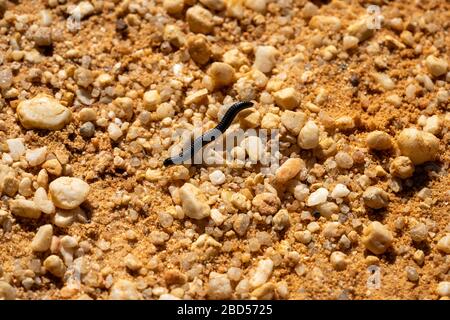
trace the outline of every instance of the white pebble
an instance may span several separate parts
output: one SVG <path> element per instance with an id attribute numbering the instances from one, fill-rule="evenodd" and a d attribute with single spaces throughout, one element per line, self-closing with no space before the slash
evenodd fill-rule
<path id="1" fill-rule="evenodd" d="M 350 192 L 350 190 L 345 185 L 341 184 L 337 184 L 331 193 L 331 197 L 335 199 L 339 198 L 343 198 L 347 196 Z"/>
<path id="2" fill-rule="evenodd" d="M 25 157 L 30 166 L 37 166 L 41 164 L 45 161 L 47 154 L 47 148 L 45 145 L 44 147 L 38 148 L 31 150 L 27 150 L 26 153 Z"/>
<path id="3" fill-rule="evenodd" d="M 222 171 L 218 170 L 214 170 L 209 176 L 210 180 L 213 185 L 220 185 L 224 183 L 226 179 L 225 175 Z"/>
<path id="4" fill-rule="evenodd" d="M 327 189 L 322 187 L 309 195 L 307 202 L 307 206 L 315 206 L 326 202 L 329 193 Z"/>
<path id="5" fill-rule="evenodd" d="M 49 186 L 49 191 L 52 199 L 55 205 L 60 208 L 65 209 L 72 209 L 78 207 L 81 203 L 85 201 L 90 190 L 89 185 L 81 179 L 69 177 L 60 177 L 51 182 Z"/>

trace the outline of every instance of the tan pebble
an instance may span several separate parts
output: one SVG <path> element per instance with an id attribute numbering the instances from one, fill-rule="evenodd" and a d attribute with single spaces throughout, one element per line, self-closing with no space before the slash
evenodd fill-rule
<path id="1" fill-rule="evenodd" d="M 366 248 L 375 254 L 381 254 L 385 252 L 391 245 L 393 241 L 393 237 L 391 233 L 386 226 L 377 221 L 373 222 L 367 227 L 363 231 L 362 242 Z"/>
<path id="2" fill-rule="evenodd" d="M 318 146 L 319 142 L 319 134 L 320 136 L 319 128 L 316 124 L 315 122 L 310 120 L 311 121 L 306 122 L 306 123 L 300 131 L 300 133 L 298 137 L 298 145 L 303 149 L 313 149 Z"/>
<path id="3" fill-rule="evenodd" d="M 307 120 L 307 117 L 305 113 L 301 112 L 296 112 L 288 110 L 287 110 L 282 113 L 281 118 L 281 122 L 284 127 L 290 132 L 294 135 L 298 135 L 305 124 Z"/>
<path id="4" fill-rule="evenodd" d="M 274 93 L 275 102 L 281 107 L 285 109 L 290 109 L 288 110 L 294 109 L 298 107 L 300 103 L 300 97 L 299 97 L 297 92 L 294 88 L 290 87 L 289 87 L 278 91 Z"/>
<path id="5" fill-rule="evenodd" d="M 188 37 L 187 42 L 188 51 L 190 56 L 194 62 L 200 65 L 205 65 L 209 60 L 212 54 L 210 46 L 206 37 L 202 35 L 192 35 Z"/>
<path id="6" fill-rule="evenodd" d="M 263 215 L 271 215 L 275 214 L 278 210 L 281 204 L 281 202 L 277 195 L 276 195 L 272 193 L 265 192 L 257 195 L 253 198 L 252 203 L 254 210 L 258 212 Z"/>
<path id="7" fill-rule="evenodd" d="M 9 283 L 0 280 L 0 300 L 15 300 L 16 296 L 16 291 L 14 287 L 12 287 Z"/>
<path id="8" fill-rule="evenodd" d="M 439 283 L 436 289 L 436 292 L 439 296 L 444 297 L 450 297 L 450 281 L 443 281 Z"/>
<path id="9" fill-rule="evenodd" d="M 60 163 L 57 159 L 50 159 L 43 163 L 42 168 L 44 169 L 49 173 L 57 177 L 61 175 L 63 169 Z"/>
<path id="10" fill-rule="evenodd" d="M 212 32 L 214 27 L 213 15 L 210 11 L 198 5 L 196 5 L 186 10 L 186 21 L 188 22 L 189 28 L 192 32 L 196 33 L 200 33 L 207 34 Z"/>
<path id="11" fill-rule="evenodd" d="M 53 229 L 52 225 L 48 224 L 47 224 L 40 227 L 37 232 L 31 243 L 31 249 L 36 252 L 44 252 L 48 250 L 49 250 L 52 241 L 53 233 Z"/>
<path id="12" fill-rule="evenodd" d="M 44 260 L 43 265 L 48 272 L 49 272 L 53 275 L 60 278 L 65 274 L 66 268 L 61 258 L 55 255 L 51 255 Z"/>
<path id="13" fill-rule="evenodd" d="M 183 11 L 184 5 L 184 0 L 164 0 L 163 3 L 163 7 L 166 11 L 167 13 L 175 15 L 179 14 Z"/>
<path id="14" fill-rule="evenodd" d="M 109 298 L 111 300 L 139 300 L 143 298 L 137 289 L 137 288 L 135 283 L 131 281 L 122 279 L 120 279 L 115 282 L 111 288 Z"/>
<path id="15" fill-rule="evenodd" d="M 266 129 L 278 129 L 280 124 L 280 117 L 277 115 L 269 112 L 265 114 L 261 121 L 261 128 Z"/>
<path id="16" fill-rule="evenodd" d="M 389 134 L 386 133 L 382 131 L 373 131 L 368 134 L 366 138 L 366 142 L 368 147 L 375 150 L 387 150 L 391 148 L 392 148 L 392 140 Z"/>
<path id="17" fill-rule="evenodd" d="M 448 64 L 446 60 L 438 58 L 432 55 L 431 55 L 426 58 L 425 63 L 426 66 L 428 70 L 434 77 L 438 77 L 446 73 L 448 68 Z"/>
<path id="18" fill-rule="evenodd" d="M 214 62 L 210 67 L 207 72 L 210 77 L 212 78 L 214 85 L 215 88 L 219 88 L 223 87 L 228 86 L 234 83 L 236 79 L 235 75 L 235 71 L 233 67 L 225 63 L 221 62 Z"/>
<path id="19" fill-rule="evenodd" d="M 389 197 L 387 193 L 385 191 L 378 187 L 370 186 L 364 191 L 363 196 L 362 195 L 365 205 L 373 209 L 380 209 L 387 206 L 389 202 Z"/>
<path id="20" fill-rule="evenodd" d="M 20 102 L 17 108 L 17 114 L 22 125 L 27 129 L 35 129 L 58 130 L 62 129 L 67 124 L 71 121 L 72 114 L 70 110 L 62 105 L 55 99 L 47 95 L 41 94 L 31 99 Z"/>
<path id="21" fill-rule="evenodd" d="M 45 145 L 44 147 L 38 148 L 32 150 L 28 150 L 26 151 L 26 155 L 25 157 L 30 166 L 37 166 L 41 164 L 45 161 L 47 154 L 47 148 Z"/>
<path id="22" fill-rule="evenodd" d="M 340 271 L 346 269 L 348 263 L 347 256 L 343 253 L 339 251 L 336 251 L 332 253 L 330 257 L 330 261 L 334 269 Z"/>
<path id="23" fill-rule="evenodd" d="M 155 111 L 157 106 L 161 101 L 160 95 L 158 91 L 156 90 L 150 90 L 146 92 L 145 91 L 143 98 L 144 106 L 147 110 L 151 111 Z"/>
<path id="24" fill-rule="evenodd" d="M 198 188 L 193 185 L 189 183 L 185 183 L 179 190 L 179 194 L 184 212 L 188 217 L 199 220 L 210 216 L 210 208 L 207 203 L 207 199 L 205 195 Z"/>
<path id="25" fill-rule="evenodd" d="M 227 299 L 231 298 L 231 296 L 233 292 L 230 281 L 226 275 L 224 274 L 217 274 L 210 278 L 210 279 L 207 286 L 207 294 L 209 298 L 214 299 L 221 299 L 219 300 Z"/>
<path id="26" fill-rule="evenodd" d="M 390 167 L 390 173 L 394 176 L 398 177 L 402 179 L 406 179 L 412 176 L 415 170 L 414 164 L 413 163 L 410 159 L 410 158 L 404 156 L 401 156 L 397 157 L 391 162 Z"/>
<path id="27" fill-rule="evenodd" d="M 283 184 L 292 179 L 296 176 L 305 165 L 302 159 L 298 158 L 291 158 L 287 160 L 276 170 L 275 177 L 277 183 Z"/>
<path id="28" fill-rule="evenodd" d="M 89 193 L 90 189 L 89 185 L 81 179 L 69 177 L 60 177 L 51 182 L 49 186 L 49 192 L 52 200 L 56 206 L 62 209 L 72 209 L 77 207 L 86 200 Z"/>
<path id="29" fill-rule="evenodd" d="M 33 219 L 37 219 L 40 217 L 41 213 L 40 209 L 39 209 L 33 201 L 22 199 L 18 199 L 16 200 L 10 200 L 9 202 L 9 206 L 12 213 L 17 216 L 22 217 Z"/>
<path id="30" fill-rule="evenodd" d="M 280 54 L 278 50 L 272 46 L 257 46 L 255 53 L 255 60 L 253 66 L 256 69 L 264 73 L 270 73 L 275 66 Z"/>
<path id="31" fill-rule="evenodd" d="M 397 138 L 397 141 L 401 154 L 410 158 L 415 165 L 419 165 L 424 163 L 428 161 L 433 161 L 438 157 L 439 151 L 439 139 L 434 136 L 433 134 L 415 129 L 416 128 L 409 128 L 402 131 Z"/>
<path id="32" fill-rule="evenodd" d="M 447 235 L 443 237 L 438 241 L 437 245 L 437 249 L 447 254 L 450 254 L 450 234 L 447 234 Z"/>

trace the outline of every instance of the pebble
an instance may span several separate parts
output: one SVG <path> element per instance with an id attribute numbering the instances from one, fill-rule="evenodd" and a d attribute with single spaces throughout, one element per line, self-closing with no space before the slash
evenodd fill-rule
<path id="1" fill-rule="evenodd" d="M 369 186 L 364 192 L 362 197 L 365 204 L 367 206 L 373 209 L 379 209 L 383 208 L 387 206 L 389 202 L 389 197 L 388 193 L 381 189 L 381 188 L 373 186 Z"/>
<path id="2" fill-rule="evenodd" d="M 107 129 L 109 137 L 114 141 L 117 141 L 122 137 L 123 133 L 121 129 L 118 125 L 114 123 L 110 123 Z"/>
<path id="3" fill-rule="evenodd" d="M 412 282 L 417 282 L 419 279 L 419 275 L 414 267 L 411 267 L 409 266 L 405 268 L 407 279 Z"/>
<path id="4" fill-rule="evenodd" d="M 226 0 L 200 0 L 200 4 L 201 3 L 207 7 L 212 10 L 219 11 L 221 11 L 225 9 L 227 5 Z"/>
<path id="5" fill-rule="evenodd" d="M 298 135 L 305 124 L 307 120 L 307 117 L 305 113 L 301 112 L 296 112 L 289 110 L 285 110 L 282 114 L 280 119 L 283 126 L 294 135 L 298 137 Z"/>
<path id="6" fill-rule="evenodd" d="M 246 214 L 238 214 L 235 218 L 233 224 L 233 230 L 241 237 L 245 235 L 249 226 L 251 221 L 250 217 Z"/>
<path id="7" fill-rule="evenodd" d="M 80 121 L 85 122 L 91 121 L 95 121 L 97 117 L 95 110 L 92 108 L 87 107 L 82 109 L 78 112 L 78 114 Z"/>
<path id="8" fill-rule="evenodd" d="M 306 149 L 313 149 L 318 146 L 319 142 L 319 128 L 314 121 L 308 121 L 302 128 L 298 137 L 298 144 L 301 148 Z"/>
<path id="9" fill-rule="evenodd" d="M 212 13 L 208 10 L 204 8 L 199 5 L 195 5 L 186 11 L 186 19 L 188 23 L 190 31 L 195 33 L 199 33 L 208 34 L 212 32 L 214 27 L 214 22 Z"/>
<path id="10" fill-rule="evenodd" d="M 326 202 L 329 193 L 327 189 L 322 187 L 310 194 L 307 200 L 306 205 L 312 207 L 312 206 L 316 206 Z"/>
<path id="11" fill-rule="evenodd" d="M 425 126 L 423 128 L 424 131 L 432 134 L 435 135 L 439 134 L 441 130 L 441 123 L 440 119 L 438 115 L 434 115 L 428 118 L 427 118 Z"/>
<path id="12" fill-rule="evenodd" d="M 353 159 L 348 153 L 341 151 L 339 151 L 335 156 L 335 160 L 338 167 L 344 169 L 348 169 L 352 168 L 354 161 L 353 163 Z"/>
<path id="13" fill-rule="evenodd" d="M 134 255 L 130 254 L 128 254 L 124 259 L 125 266 L 131 271 L 135 272 L 140 270 L 142 268 L 142 264 Z"/>
<path id="14" fill-rule="evenodd" d="M 427 226 L 423 223 L 420 223 L 418 224 L 409 230 L 409 234 L 411 238 L 414 242 L 422 242 L 426 240 L 428 236 L 428 230 Z"/>
<path id="15" fill-rule="evenodd" d="M 135 283 L 128 280 L 119 279 L 112 285 L 109 297 L 110 300 L 139 300 L 143 298 L 137 289 L 137 288 Z"/>
<path id="16" fill-rule="evenodd" d="M 371 73 L 372 76 L 378 83 L 383 89 L 387 90 L 391 90 L 395 88 L 395 83 L 387 74 L 383 73 Z"/>
<path id="17" fill-rule="evenodd" d="M 68 177 L 60 177 L 51 182 L 49 186 L 49 192 L 52 200 L 56 206 L 62 209 L 73 209 L 77 207 L 86 200 L 90 190 L 89 184 L 80 179 L 76 178 Z"/>
<path id="18" fill-rule="evenodd" d="M 288 211 L 285 209 L 281 209 L 279 212 L 274 215 L 272 223 L 273 225 L 274 230 L 280 231 L 289 227 L 290 223 L 290 217 Z"/>
<path id="19" fill-rule="evenodd" d="M 359 39 L 356 37 L 348 35 L 345 35 L 343 38 L 343 46 L 344 50 L 349 50 L 357 47 L 359 42 Z"/>
<path id="20" fill-rule="evenodd" d="M 436 292 L 439 296 L 444 297 L 450 297 L 450 281 L 443 281 L 439 283 L 436 289 Z"/>
<path id="21" fill-rule="evenodd" d="M 175 110 L 171 103 L 163 103 L 159 105 L 156 110 L 155 117 L 156 120 L 161 120 L 168 117 L 170 118 L 174 116 L 175 114 Z"/>
<path id="22" fill-rule="evenodd" d="M 36 191 L 33 200 L 36 205 L 43 213 L 48 214 L 53 214 L 55 211 L 55 207 L 52 201 L 49 200 L 47 194 L 46 190 L 42 187 L 39 187 Z"/>
<path id="23" fill-rule="evenodd" d="M 265 114 L 261 122 L 261 128 L 266 129 L 278 129 L 280 125 L 280 117 L 277 115 L 269 112 Z"/>
<path id="24" fill-rule="evenodd" d="M 0 89 L 6 90 L 10 88 L 13 82 L 13 76 L 12 72 L 10 68 L 2 68 L 0 71 Z"/>
<path id="25" fill-rule="evenodd" d="M 158 90 L 150 90 L 146 92 L 145 92 L 143 96 L 143 100 L 144 106 L 147 110 L 151 111 L 155 111 L 157 107 L 157 105 L 159 105 L 161 101 L 161 98 L 159 93 Z"/>
<path id="26" fill-rule="evenodd" d="M 285 109 L 291 110 L 296 108 L 299 106 L 300 102 L 300 97 L 299 97 L 297 92 L 294 88 L 290 87 L 289 87 L 278 91 L 274 93 L 274 97 L 276 104 Z"/>
<path id="27" fill-rule="evenodd" d="M 275 177 L 277 183 L 283 184 L 297 176 L 301 169 L 305 167 L 305 165 L 302 159 L 298 158 L 291 158 L 287 160 L 276 170 Z"/>
<path id="28" fill-rule="evenodd" d="M 386 226 L 377 221 L 374 221 L 367 227 L 363 230 L 362 242 L 366 248 L 370 251 L 375 254 L 383 254 L 391 245 L 393 241 L 393 237 L 392 234 Z"/>
<path id="29" fill-rule="evenodd" d="M 306 245 L 310 243 L 312 239 L 312 235 L 310 231 L 309 230 L 305 230 L 303 231 L 299 231 L 294 234 L 294 236 L 296 239 L 298 241 Z"/>
<path id="30" fill-rule="evenodd" d="M 17 199 L 15 200 L 10 200 L 9 202 L 9 206 L 12 213 L 17 216 L 27 218 L 33 219 L 37 219 L 40 217 L 41 213 L 40 209 L 39 209 L 33 201 L 22 199 Z"/>
<path id="31" fill-rule="evenodd" d="M 443 237 L 438 241 L 437 245 L 437 249 L 447 254 L 450 254 L 450 234 L 447 234 L 447 235 Z"/>
<path id="32" fill-rule="evenodd" d="M 27 150 L 25 156 L 25 158 L 30 166 L 37 166 L 41 164 L 45 161 L 47 154 L 47 148 L 45 145 L 44 147 L 38 148 L 31 150 Z"/>
<path id="33" fill-rule="evenodd" d="M 214 62 L 210 67 L 207 72 L 210 77 L 211 77 L 213 82 L 214 88 L 218 88 L 225 87 L 231 85 L 235 82 L 236 78 L 235 71 L 233 67 L 225 63 L 221 62 Z"/>
<path id="34" fill-rule="evenodd" d="M 344 198 L 350 194 L 350 190 L 343 184 L 337 184 L 334 188 L 331 193 L 331 197 L 335 199 L 340 198 Z"/>
<path id="35" fill-rule="evenodd" d="M 390 173 L 394 176 L 404 179 L 410 178 L 413 174 L 415 170 L 414 164 L 413 163 L 410 158 L 404 156 L 401 156 L 397 157 L 391 162 L 390 167 Z"/>
<path id="36" fill-rule="evenodd" d="M 210 46 L 206 37 L 202 35 L 190 35 L 187 40 L 187 46 L 189 54 L 192 59 L 196 63 L 200 65 L 204 65 L 208 63 L 212 55 Z"/>
<path id="37" fill-rule="evenodd" d="M 218 170 L 214 170 L 209 176 L 209 178 L 212 184 L 215 185 L 219 185 L 223 184 L 226 180 L 226 176 L 225 175 L 222 171 Z"/>
<path id="38" fill-rule="evenodd" d="M 15 300 L 16 296 L 16 291 L 14 287 L 13 287 L 8 283 L 4 281 L 0 280 L 0 300 Z"/>
<path id="39" fill-rule="evenodd" d="M 26 149 L 23 143 L 23 138 L 16 138 L 14 139 L 7 139 L 6 141 L 7 147 L 8 145 L 9 154 L 14 161 L 18 161 L 22 155 L 26 154 Z"/>
<path id="40" fill-rule="evenodd" d="M 381 131 L 373 131 L 368 134 L 366 138 L 366 143 L 369 148 L 375 150 L 387 150 L 392 148 L 392 140 L 390 135 L 385 132 Z"/>
<path id="41" fill-rule="evenodd" d="M 272 46 L 258 46 L 255 51 L 255 58 L 253 66 L 256 69 L 264 73 L 270 73 L 275 66 L 277 61 L 280 54 L 276 48 Z"/>
<path id="42" fill-rule="evenodd" d="M 53 233 L 53 228 L 51 224 L 47 224 L 40 227 L 37 232 L 31 243 L 31 249 L 36 252 L 44 252 L 48 250 L 49 250 L 52 241 Z"/>
<path id="43" fill-rule="evenodd" d="M 262 141 L 258 136 L 253 136 L 253 135 L 243 139 L 240 146 L 241 147 L 245 149 L 248 155 L 250 160 L 255 163 L 261 159 L 263 157 L 264 153 L 264 145 Z"/>
<path id="44" fill-rule="evenodd" d="M 205 218 L 210 216 L 210 208 L 207 202 L 206 196 L 195 186 L 189 183 L 185 183 L 179 190 L 179 194 L 181 201 L 183 210 L 186 216 L 198 220 Z"/>
<path id="45" fill-rule="evenodd" d="M 80 128 L 80 134 L 82 137 L 87 139 L 93 137 L 95 134 L 95 125 L 91 122 L 90 121 L 83 123 L 83 124 Z"/>
<path id="46" fill-rule="evenodd" d="M 274 264 L 272 260 L 270 259 L 266 259 L 259 262 L 255 272 L 249 281 L 252 288 L 256 288 L 259 287 L 267 282 L 271 275 L 273 270 Z"/>
<path id="47" fill-rule="evenodd" d="M 336 251 L 332 253 L 330 257 L 330 261 L 332 265 L 333 268 L 338 271 L 341 271 L 346 269 L 348 263 L 347 259 L 347 255 L 342 252 L 338 251 Z"/>
<path id="48" fill-rule="evenodd" d="M 309 27 L 317 29 L 324 31 L 338 31 L 341 27 L 342 24 L 340 19 L 338 17 L 332 16 L 314 15 L 311 19 L 309 23 Z"/>
<path id="49" fill-rule="evenodd" d="M 22 101 L 17 105 L 17 114 L 22 125 L 27 129 L 60 130 L 71 121 L 72 115 L 71 111 L 65 107 L 52 97 L 44 94 L 41 94 L 31 99 Z"/>
<path id="50" fill-rule="evenodd" d="M 266 192 L 258 194 L 254 197 L 252 201 L 252 205 L 255 211 L 256 211 L 263 215 L 272 215 L 278 212 L 279 209 L 281 205 L 281 201 L 278 196 L 272 193 Z"/>
<path id="51" fill-rule="evenodd" d="M 432 55 L 431 55 L 426 58 L 425 63 L 426 66 L 428 70 L 434 77 L 438 77 L 446 73 L 448 68 L 448 64 L 446 60 L 438 58 Z"/>
<path id="52" fill-rule="evenodd" d="M 402 155 L 410 158 L 415 165 L 419 165 L 424 163 L 428 161 L 432 161 L 436 159 L 439 153 L 439 139 L 432 134 L 427 132 L 421 131 L 414 128 L 409 128 L 402 130 L 397 139 L 398 146 Z"/>
<path id="53" fill-rule="evenodd" d="M 84 88 L 88 88 L 94 81 L 94 77 L 92 72 L 88 69 L 81 67 L 80 67 L 75 70 L 74 75 L 74 80 L 76 81 L 77 85 Z"/>
<path id="54" fill-rule="evenodd" d="M 46 170 L 49 174 L 51 174 L 55 176 L 60 176 L 62 173 L 63 168 L 62 167 L 60 163 L 57 159 L 52 159 L 48 160 L 42 164 L 42 168 Z"/>
<path id="55" fill-rule="evenodd" d="M 51 255 L 45 259 L 43 263 L 43 265 L 47 271 L 51 273 L 53 275 L 59 278 L 63 277 L 66 271 L 66 268 L 61 258 L 55 255 Z"/>
<path id="56" fill-rule="evenodd" d="M 180 14 L 183 10 L 184 6 L 184 0 L 164 0 L 163 3 L 163 7 L 166 11 L 169 14 L 176 15 Z"/>
<path id="57" fill-rule="evenodd" d="M 207 286 L 207 294 L 209 298 L 213 299 L 222 300 L 231 298 L 233 291 L 230 281 L 226 274 L 218 274 L 212 273 L 213 276 L 210 275 L 210 279 Z"/>

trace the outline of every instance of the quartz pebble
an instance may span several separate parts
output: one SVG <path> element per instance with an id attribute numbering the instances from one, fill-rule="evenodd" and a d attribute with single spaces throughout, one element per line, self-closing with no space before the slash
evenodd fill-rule
<path id="1" fill-rule="evenodd" d="M 306 205 L 311 207 L 314 206 L 319 205 L 326 202 L 329 193 L 327 189 L 322 187 L 317 190 L 309 195 Z"/>
<path id="2" fill-rule="evenodd" d="M 40 217 L 41 213 L 40 209 L 37 206 L 34 202 L 29 200 L 23 199 L 18 199 L 14 200 L 10 200 L 9 202 L 9 206 L 12 213 L 17 216 L 27 218 L 33 219 L 37 219 Z"/>
<path id="3" fill-rule="evenodd" d="M 253 198 L 252 203 L 254 210 L 258 212 L 263 215 L 272 215 L 279 211 L 278 210 L 281 204 L 281 200 L 278 197 L 278 196 L 272 193 L 265 192 L 257 195 Z"/>
<path id="4" fill-rule="evenodd" d="M 0 300 L 15 300 L 16 296 L 16 291 L 14 287 L 13 287 L 8 283 L 4 281 L 0 280 Z"/>
<path id="5" fill-rule="evenodd" d="M 50 96 L 41 94 L 31 99 L 20 102 L 17 108 L 17 114 L 22 125 L 27 129 L 60 130 L 71 121 L 72 114 L 70 110 L 59 103 L 57 100 Z"/>
<path id="6" fill-rule="evenodd" d="M 409 230 L 409 234 L 411 238 L 414 242 L 422 242 L 426 240 L 428 236 L 428 230 L 427 226 L 423 223 L 420 223 L 416 225 Z"/>
<path id="7" fill-rule="evenodd" d="M 434 77 L 438 77 L 446 73 L 448 68 L 448 64 L 446 60 L 438 58 L 432 55 L 431 55 L 426 58 L 425 63 L 426 66 L 428 70 Z"/>
<path id="8" fill-rule="evenodd" d="M 107 129 L 109 137 L 114 141 L 117 141 L 122 137 L 123 133 L 119 126 L 114 123 L 110 123 Z"/>
<path id="9" fill-rule="evenodd" d="M 391 148 L 392 148 L 392 141 L 390 135 L 382 131 L 373 131 L 368 134 L 366 138 L 366 142 L 368 147 L 374 150 L 387 150 Z"/>
<path id="10" fill-rule="evenodd" d="M 266 283 L 271 275 L 273 270 L 274 262 L 270 259 L 264 259 L 266 260 L 261 260 L 258 264 L 256 270 L 250 280 L 250 283 L 251 287 L 256 288 Z"/>
<path id="11" fill-rule="evenodd" d="M 46 190 L 42 187 L 39 187 L 36 191 L 33 200 L 35 204 L 39 210 L 46 214 L 53 214 L 55 211 L 55 207 L 52 201 L 49 200 L 47 194 Z"/>
<path id="12" fill-rule="evenodd" d="M 292 179 L 297 175 L 304 166 L 304 163 L 302 159 L 298 158 L 291 158 L 287 160 L 276 170 L 275 177 L 277 183 L 283 184 Z"/>
<path id="13" fill-rule="evenodd" d="M 439 139 L 434 136 L 433 134 L 415 129 L 416 128 L 410 128 L 402 130 L 397 139 L 397 141 L 401 154 L 410 158 L 415 165 L 419 165 L 424 163 L 428 161 L 432 161 L 436 159 L 438 155 L 439 151 Z"/>
<path id="14" fill-rule="evenodd" d="M 377 221 L 370 223 L 370 225 L 363 230 L 362 242 L 366 248 L 370 251 L 375 254 L 382 254 L 391 246 L 393 239 L 392 233 L 384 225 Z"/>
<path id="15" fill-rule="evenodd" d="M 208 297 L 212 299 L 218 299 L 222 300 L 230 298 L 233 292 L 229 278 L 224 274 L 213 274 L 208 283 L 207 292 Z"/>
<path id="16" fill-rule="evenodd" d="M 387 193 L 387 192 L 378 187 L 370 186 L 365 190 L 363 194 L 363 198 L 365 205 L 373 209 L 380 209 L 386 207 L 388 204 L 389 197 Z"/>
<path id="17" fill-rule="evenodd" d="M 31 249 L 36 252 L 43 252 L 47 251 L 50 247 L 53 235 L 53 229 L 52 225 L 48 224 L 47 224 L 40 227 L 37 232 L 31 243 Z"/>
<path id="18" fill-rule="evenodd" d="M 18 161 L 22 155 L 24 155 L 26 152 L 25 146 L 24 146 L 22 138 L 17 138 L 13 139 L 7 139 L 6 142 L 7 145 L 9 150 L 9 154 L 14 161 Z"/>
<path id="19" fill-rule="evenodd" d="M 175 15 L 179 14 L 183 11 L 184 5 L 184 0 L 164 0 L 163 3 L 163 7 L 166 11 L 167 13 Z"/>
<path id="20" fill-rule="evenodd" d="M 225 175 L 222 171 L 218 170 L 214 170 L 209 176 L 210 180 L 213 185 L 220 185 L 224 183 L 226 179 Z"/>
<path id="21" fill-rule="evenodd" d="M 285 128 L 297 137 L 307 120 L 307 117 L 305 113 L 301 112 L 296 112 L 288 110 L 284 111 L 280 118 L 281 122 Z"/>
<path id="22" fill-rule="evenodd" d="M 443 237 L 438 241 L 437 245 L 437 249 L 447 254 L 450 254 L 450 234 L 447 234 L 447 235 Z"/>
<path id="23" fill-rule="evenodd" d="M 122 279 L 120 279 L 115 282 L 111 288 L 110 294 L 109 297 L 110 300 L 138 300 L 142 299 L 142 297 L 138 290 L 135 283 L 131 281 Z"/>
<path id="24" fill-rule="evenodd" d="M 278 50 L 272 46 L 257 46 L 255 53 L 255 58 L 253 66 L 256 69 L 264 73 L 270 73 L 275 66 L 276 63 L 280 54 Z"/>
<path id="25" fill-rule="evenodd" d="M 439 296 L 444 297 L 450 297 L 450 281 L 443 281 L 439 283 L 436 289 L 436 292 Z"/>
<path id="26" fill-rule="evenodd" d="M 59 278 L 63 277 L 66 271 L 66 267 L 65 267 L 63 262 L 60 257 L 59 257 L 55 255 L 51 255 L 45 259 L 43 263 L 45 269 L 53 275 Z"/>
<path id="27" fill-rule="evenodd" d="M 347 258 L 347 256 L 343 253 L 339 251 L 336 251 L 332 253 L 330 257 L 330 261 L 334 269 L 340 271 L 346 269 L 348 263 Z"/>
<path id="28" fill-rule="evenodd" d="M 45 161 L 47 154 L 47 148 L 45 145 L 44 147 L 38 148 L 31 150 L 27 150 L 26 153 L 25 157 L 27 161 L 30 166 L 37 166 L 41 164 Z"/>
<path id="29" fill-rule="evenodd" d="M 312 149 L 318 146 L 319 142 L 319 129 L 318 127 L 314 121 L 308 121 L 302 128 L 298 137 L 298 144 L 301 148 L 306 149 Z"/>
<path id="30" fill-rule="evenodd" d="M 236 80 L 235 75 L 235 71 L 233 67 L 225 63 L 221 62 L 214 62 L 210 67 L 207 72 L 210 77 L 211 77 L 213 82 L 214 88 L 219 88 L 231 85 Z"/>
<path id="31" fill-rule="evenodd" d="M 331 193 L 331 197 L 335 199 L 339 198 L 343 198 L 349 195 L 350 194 L 350 190 L 344 185 L 342 184 L 337 184 L 334 188 Z"/>
<path id="32" fill-rule="evenodd" d="M 212 32 L 214 27 L 213 15 L 210 11 L 198 5 L 196 5 L 186 10 L 186 19 L 189 25 L 190 30 L 195 33 L 200 33 L 207 34 Z"/>
<path id="33" fill-rule="evenodd" d="M 49 192 L 52 200 L 56 206 L 62 209 L 73 209 L 77 207 L 86 200 L 89 193 L 90 189 L 89 185 L 81 179 L 69 177 L 60 177 L 51 182 L 49 186 Z"/>
<path id="34" fill-rule="evenodd" d="M 198 188 L 193 185 L 189 183 L 185 183 L 179 190 L 179 194 L 183 210 L 186 216 L 197 220 L 205 218 L 210 216 L 210 208 L 207 203 L 207 199 L 205 195 Z"/>
<path id="35" fill-rule="evenodd" d="M 402 179 L 406 179 L 412 176 L 415 170 L 414 164 L 413 163 L 410 158 L 404 156 L 400 156 L 398 157 L 397 157 L 391 162 L 390 167 L 390 173 L 394 176 L 398 177 Z"/>
<path id="36" fill-rule="evenodd" d="M 289 87 L 278 91 L 274 93 L 275 102 L 280 106 L 285 109 L 294 109 L 298 107 L 300 103 L 300 99 L 295 89 L 291 87 Z"/>

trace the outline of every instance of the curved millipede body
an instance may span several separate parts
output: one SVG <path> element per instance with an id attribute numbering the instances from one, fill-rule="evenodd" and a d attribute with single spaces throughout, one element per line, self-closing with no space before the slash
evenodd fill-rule
<path id="1" fill-rule="evenodd" d="M 201 136 L 195 139 L 187 149 L 182 153 L 176 156 L 165 159 L 163 163 L 165 167 L 166 166 L 176 164 L 180 164 L 189 159 L 192 159 L 196 153 L 206 145 L 213 141 L 226 131 L 231 124 L 238 113 L 244 109 L 248 108 L 253 106 L 253 102 L 247 101 L 241 101 L 234 104 L 229 108 L 225 114 L 222 119 L 216 127 L 208 131 Z"/>

